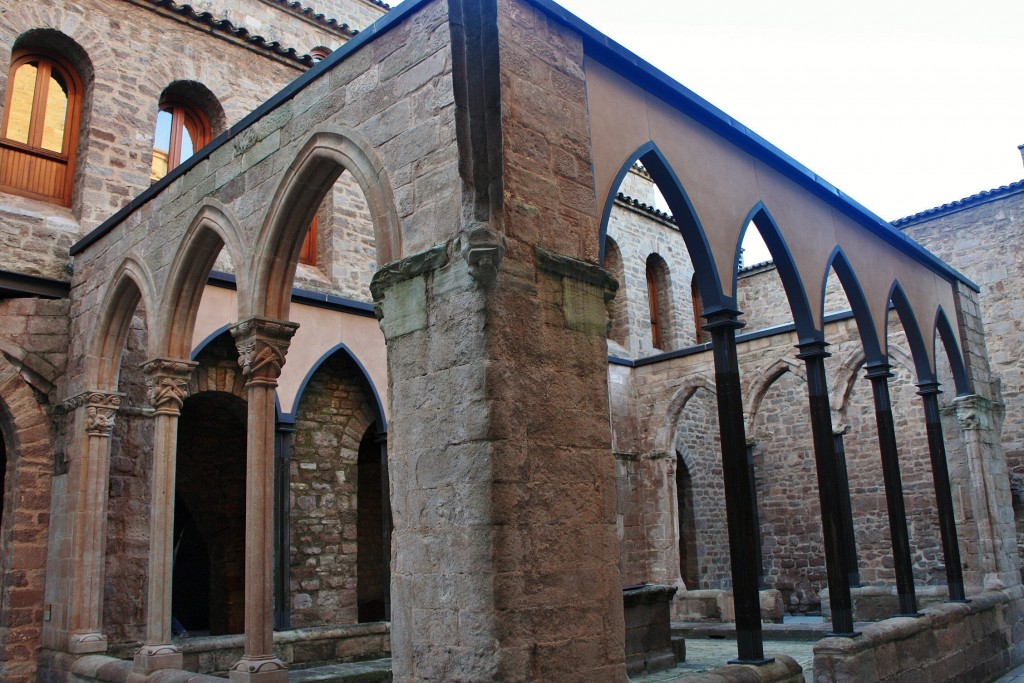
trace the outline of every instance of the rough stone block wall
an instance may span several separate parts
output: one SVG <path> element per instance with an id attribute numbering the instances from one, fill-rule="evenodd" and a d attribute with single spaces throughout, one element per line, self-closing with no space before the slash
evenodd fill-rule
<path id="1" fill-rule="evenodd" d="M 148 404 L 148 397 L 140 365 L 146 360 L 146 313 L 140 309 L 132 323 L 121 362 L 119 390 L 126 395 L 116 419 L 111 444 L 106 536 L 107 540 L 104 577 L 104 622 L 109 643 L 142 641 L 145 634 L 146 600 L 148 568 L 151 449 L 153 438 L 152 419 L 140 413 Z"/>
<path id="2" fill-rule="evenodd" d="M 312 377 L 298 407 L 291 462 L 291 500 L 290 597 L 292 626 L 298 628 L 332 624 L 355 623 L 358 617 L 357 592 L 357 557 L 359 490 L 358 453 L 361 439 L 374 422 L 374 410 L 358 379 L 358 368 L 342 354 L 337 354 L 322 365 Z"/>
<path id="3" fill-rule="evenodd" d="M 47 399 L 55 403 L 64 398 L 60 393 L 54 391 L 66 366 L 69 341 L 69 327 L 68 314 L 70 306 L 68 300 L 49 300 L 25 297 L 0 300 L 0 318 L 3 322 L 3 328 L 0 332 L 0 352 L 35 379 L 38 389 L 51 392 Z"/>

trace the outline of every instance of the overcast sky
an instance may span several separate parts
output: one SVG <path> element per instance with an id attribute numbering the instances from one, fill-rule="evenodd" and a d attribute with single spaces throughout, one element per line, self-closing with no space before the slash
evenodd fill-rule
<path id="1" fill-rule="evenodd" d="M 1024 143 L 1024 0 L 588 0 L 559 0 L 564 7 L 728 113 L 883 218 L 891 220 L 1024 178 L 1024 168 L 1017 145 Z"/>

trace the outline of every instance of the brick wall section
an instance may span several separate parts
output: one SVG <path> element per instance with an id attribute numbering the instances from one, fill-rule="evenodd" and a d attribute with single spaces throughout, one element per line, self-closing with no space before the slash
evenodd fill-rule
<path id="1" fill-rule="evenodd" d="M 0 355 L 0 437 L 3 441 L 7 467 L 4 478 L 2 521 L 0 528 L 0 546 L 5 550 L 0 557 L 0 608 L 4 617 L 0 624 L 0 678 L 9 683 L 30 683 L 36 680 L 36 655 L 40 647 L 43 619 L 44 583 L 50 515 L 51 480 L 53 469 L 53 440 L 52 425 L 39 397 L 10 363 Z"/>
<path id="2" fill-rule="evenodd" d="M 358 451 L 361 439 L 374 420 L 373 408 L 358 380 L 358 368 L 340 352 L 321 365 L 308 384 L 298 407 L 291 462 L 291 580 L 291 620 L 294 628 L 357 622 L 357 534 L 359 495 Z"/>
<path id="3" fill-rule="evenodd" d="M 148 397 L 140 365 L 146 360 L 146 314 L 140 309 L 132 323 L 121 362 L 119 390 L 126 394 L 112 432 L 107 510 L 107 540 L 104 579 L 104 623 L 110 643 L 142 641 L 145 634 L 146 602 L 148 567 L 151 449 L 154 434 L 152 420 L 136 411 L 148 405 Z"/>

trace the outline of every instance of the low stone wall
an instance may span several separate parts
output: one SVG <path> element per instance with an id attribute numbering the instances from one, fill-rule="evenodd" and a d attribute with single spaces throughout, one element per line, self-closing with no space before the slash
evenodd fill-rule
<path id="1" fill-rule="evenodd" d="M 673 608 L 673 620 L 693 622 L 706 621 L 735 621 L 733 594 L 731 590 L 709 589 L 681 591 L 675 597 Z M 780 590 L 768 589 L 759 592 L 761 617 L 764 622 L 782 623 L 785 612 Z"/>
<path id="2" fill-rule="evenodd" d="M 850 589 L 851 593 L 854 621 L 875 622 L 888 619 L 899 613 L 899 600 L 895 586 L 863 586 Z M 945 585 L 937 586 L 920 586 L 915 589 L 919 609 L 945 603 L 948 598 L 948 590 Z M 826 588 L 820 592 L 822 613 L 825 620 L 829 621 L 831 617 L 828 589 Z"/>
<path id="3" fill-rule="evenodd" d="M 992 680 L 1012 667 L 1024 663 L 1024 586 L 1015 586 L 1006 590 L 988 592 L 972 596 L 970 603 L 942 604 L 924 609 L 920 618 L 897 617 L 865 626 L 860 637 L 852 638 L 825 638 L 814 646 L 814 683 L 846 683 L 865 681 L 888 683 L 911 681 L 980 683 Z"/>

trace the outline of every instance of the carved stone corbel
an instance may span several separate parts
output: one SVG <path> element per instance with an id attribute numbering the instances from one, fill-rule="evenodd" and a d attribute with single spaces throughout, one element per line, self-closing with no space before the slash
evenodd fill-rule
<path id="1" fill-rule="evenodd" d="M 478 283 L 486 287 L 495 282 L 501 262 L 506 250 L 504 239 L 486 224 L 482 223 L 475 223 L 464 232 L 461 238 L 461 252 L 463 259 L 467 262 L 471 274 Z"/>
<path id="2" fill-rule="evenodd" d="M 280 375 L 291 339 L 298 327 L 298 323 L 268 319 L 252 318 L 235 324 L 231 329 L 239 355 L 239 364 L 248 384 L 263 384 L 275 386 Z"/>

